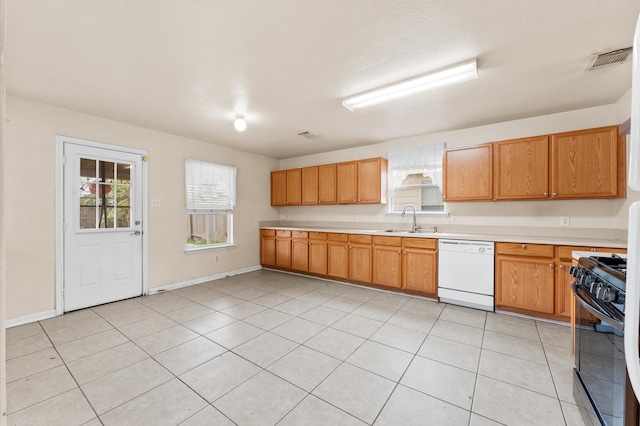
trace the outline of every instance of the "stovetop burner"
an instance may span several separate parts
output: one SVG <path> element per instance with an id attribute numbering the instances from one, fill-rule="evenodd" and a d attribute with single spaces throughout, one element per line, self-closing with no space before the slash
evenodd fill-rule
<path id="1" fill-rule="evenodd" d="M 615 254 L 610 257 L 598 256 L 593 256 L 589 258 L 592 259 L 600 266 L 604 269 L 606 269 L 622 274 L 626 277 L 626 270 L 627 260 Z"/>

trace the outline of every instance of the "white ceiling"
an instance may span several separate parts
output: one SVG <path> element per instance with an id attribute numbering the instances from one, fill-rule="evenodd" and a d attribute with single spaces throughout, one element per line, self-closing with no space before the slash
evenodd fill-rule
<path id="1" fill-rule="evenodd" d="M 631 87 L 631 62 L 591 72 L 583 71 L 592 54 L 630 46 L 640 6 L 636 0 L 489 0 L 481 1 L 459 0 L 135 0 L 7 0 L 5 57 L 7 93 L 141 126 L 278 158 L 284 158 L 369 144 L 412 135 L 461 128 L 613 103 Z M 479 79 L 352 113 L 341 105 L 342 97 L 476 57 Z M 235 132 L 232 123 L 235 113 L 245 114 L 249 127 L 244 133 Z M 322 136 L 311 141 L 295 134 L 307 130 Z"/>

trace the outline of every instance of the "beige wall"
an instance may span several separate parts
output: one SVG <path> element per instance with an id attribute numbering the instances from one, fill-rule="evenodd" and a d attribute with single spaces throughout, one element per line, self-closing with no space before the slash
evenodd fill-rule
<path id="1" fill-rule="evenodd" d="M 390 149 L 440 142 L 446 142 L 447 149 L 528 136 L 618 124 L 626 120 L 630 112 L 630 93 L 626 93 L 616 104 L 556 114 L 553 114 L 472 128 L 415 136 L 364 147 L 287 159 L 280 162 L 280 168 L 284 169 L 379 156 L 385 157 Z M 627 212 L 630 202 L 639 199 L 638 193 L 630 192 L 627 200 L 601 200 L 489 202 L 447 203 L 449 214 L 457 216 L 459 226 L 543 227 L 547 228 L 560 227 L 560 216 L 570 216 L 571 228 L 598 228 L 623 230 L 627 228 Z M 281 219 L 292 221 L 317 221 L 320 226 L 324 222 L 375 222 L 387 212 L 387 206 L 352 206 L 282 207 L 280 211 Z M 425 224 L 452 226 L 449 218 L 433 218 L 421 217 L 418 222 Z M 406 219 L 395 216 L 385 216 L 383 221 L 393 223 L 405 223 Z"/>
<path id="2" fill-rule="evenodd" d="M 145 150 L 149 153 L 148 178 L 149 199 L 160 199 L 161 207 L 149 207 L 149 285 L 151 289 L 252 267 L 259 266 L 258 221 L 276 218 L 278 211 L 269 206 L 269 172 L 278 168 L 277 160 L 195 140 L 179 137 L 19 98 L 7 96 L 6 155 L 6 241 L 7 319 L 10 320 L 55 310 L 55 136 L 59 135 Z M 236 166 L 238 195 L 234 226 L 236 248 L 185 254 L 184 159 L 189 157 Z"/>

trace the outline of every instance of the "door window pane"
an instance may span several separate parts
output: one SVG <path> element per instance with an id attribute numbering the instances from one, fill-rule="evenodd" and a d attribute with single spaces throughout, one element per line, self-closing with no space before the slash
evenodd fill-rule
<path id="1" fill-rule="evenodd" d="M 130 216 L 131 204 L 131 183 L 130 176 L 131 164 L 105 161 L 85 158 L 80 158 L 79 193 L 79 229 L 102 229 L 129 228 L 131 224 Z"/>

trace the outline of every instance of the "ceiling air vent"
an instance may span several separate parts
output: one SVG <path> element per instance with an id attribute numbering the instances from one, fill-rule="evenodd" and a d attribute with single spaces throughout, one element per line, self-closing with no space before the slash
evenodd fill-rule
<path id="1" fill-rule="evenodd" d="M 590 71 L 613 65 L 625 63 L 631 56 L 632 51 L 632 47 L 626 47 L 628 48 L 619 49 L 603 53 L 593 55 L 586 67 L 586 71 Z"/>
<path id="2" fill-rule="evenodd" d="M 320 137 L 321 136 L 310 131 L 301 131 L 297 133 L 297 135 L 307 139 L 316 139 Z"/>

